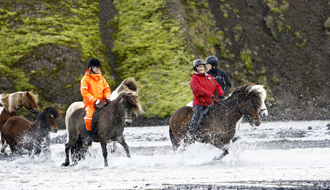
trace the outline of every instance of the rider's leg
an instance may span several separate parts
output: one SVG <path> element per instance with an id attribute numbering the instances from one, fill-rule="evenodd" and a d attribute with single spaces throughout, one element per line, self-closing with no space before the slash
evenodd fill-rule
<path id="1" fill-rule="evenodd" d="M 196 132 L 197 131 L 198 123 L 200 117 L 202 112 L 205 110 L 205 107 L 200 105 L 195 105 L 194 109 L 194 113 L 189 123 L 189 130 L 188 135 L 189 139 L 193 140 Z"/>
<path id="2" fill-rule="evenodd" d="M 95 109 L 94 105 L 90 106 L 89 105 L 85 107 L 86 112 L 86 116 L 84 117 L 86 129 L 87 136 L 85 140 L 85 144 L 89 146 L 91 146 L 93 141 L 92 136 L 92 123 L 93 113 Z"/>

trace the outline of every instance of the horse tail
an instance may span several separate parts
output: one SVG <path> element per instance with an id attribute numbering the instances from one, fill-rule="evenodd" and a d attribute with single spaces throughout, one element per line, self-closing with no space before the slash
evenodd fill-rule
<path id="1" fill-rule="evenodd" d="M 174 151 L 178 150 L 177 149 L 180 145 L 180 144 L 176 139 L 170 127 L 169 130 L 169 134 L 173 147 Z"/>
<path id="2" fill-rule="evenodd" d="M 67 134 L 69 138 L 69 119 L 73 112 L 78 109 L 81 108 L 85 107 L 84 106 L 83 102 L 79 101 L 80 102 L 75 102 L 71 104 L 68 108 L 66 112 L 65 119 L 65 123 L 66 129 L 68 134 Z"/>

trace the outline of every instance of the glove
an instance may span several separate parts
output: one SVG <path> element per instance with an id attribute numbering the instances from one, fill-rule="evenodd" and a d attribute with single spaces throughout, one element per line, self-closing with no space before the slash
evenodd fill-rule
<path id="1" fill-rule="evenodd" d="M 220 96 L 220 100 L 222 100 L 226 98 L 224 96 Z"/>
<path id="2" fill-rule="evenodd" d="M 215 98 L 212 94 L 211 99 L 215 102 L 216 102 Z"/>
<path id="3" fill-rule="evenodd" d="M 105 102 L 107 103 L 111 102 L 111 100 L 107 98 L 105 98 Z"/>
<path id="4" fill-rule="evenodd" d="M 95 101 L 95 106 L 94 104 L 95 108 L 97 108 L 98 109 L 103 107 L 104 105 L 105 107 L 106 102 L 98 99 Z"/>

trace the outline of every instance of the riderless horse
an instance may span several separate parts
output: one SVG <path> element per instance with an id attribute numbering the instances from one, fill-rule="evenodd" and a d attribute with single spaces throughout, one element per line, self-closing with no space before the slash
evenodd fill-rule
<path id="1" fill-rule="evenodd" d="M 21 153 L 25 149 L 29 151 L 29 155 L 36 154 L 40 154 L 43 150 L 46 154 L 50 152 L 49 148 L 50 144 L 50 137 L 49 132 L 52 131 L 56 133 L 58 129 L 57 125 L 56 120 L 60 115 L 58 108 L 52 107 L 48 107 L 38 114 L 37 120 L 34 123 L 21 116 L 16 116 L 12 117 L 7 121 L 3 127 L 2 134 L 7 143 L 8 143 L 13 154 L 17 154 Z"/>
<path id="2" fill-rule="evenodd" d="M 37 114 L 39 111 L 37 96 L 30 91 L 19 91 L 21 92 L 17 92 L 9 94 L 1 94 L 0 97 L 0 123 L 1 141 L 2 145 L 1 152 L 4 152 L 6 155 L 5 150 L 8 145 L 6 143 L 2 133 L 3 126 L 9 118 L 13 117 L 22 107 L 24 107 L 29 111 L 32 113 Z"/>

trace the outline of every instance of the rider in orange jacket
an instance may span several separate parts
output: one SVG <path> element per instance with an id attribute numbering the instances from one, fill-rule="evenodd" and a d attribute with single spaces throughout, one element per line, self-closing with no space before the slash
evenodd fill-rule
<path id="1" fill-rule="evenodd" d="M 83 97 L 84 108 L 86 112 L 86 116 L 84 117 L 87 135 L 86 139 L 85 144 L 90 146 L 92 143 L 91 133 L 92 127 L 92 122 L 93 114 L 96 108 L 103 107 L 106 103 L 110 102 L 110 98 L 111 92 L 110 88 L 106 80 L 102 75 L 100 70 L 101 62 L 96 58 L 92 58 L 89 62 L 87 71 L 81 81 L 81 88 L 80 90 Z"/>

